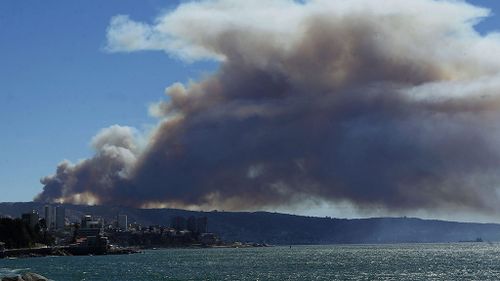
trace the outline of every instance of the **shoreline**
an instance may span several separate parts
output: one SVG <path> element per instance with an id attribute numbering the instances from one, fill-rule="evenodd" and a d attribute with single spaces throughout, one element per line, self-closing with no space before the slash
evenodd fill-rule
<path id="1" fill-rule="evenodd" d="M 117 255 L 121 255 L 138 254 L 144 251 L 149 250 L 180 249 L 208 249 L 215 248 L 213 249 L 232 248 L 249 248 L 272 247 L 274 246 L 268 244 L 248 243 L 232 243 L 234 244 L 212 245 L 195 244 L 191 245 L 167 246 L 158 245 L 143 247 L 114 247 L 104 250 L 100 249 L 96 252 L 95 249 L 85 248 L 79 248 L 68 246 L 42 247 L 37 248 L 5 249 L 4 251 L 0 251 L 0 259 L 34 258 L 35 257 L 60 256 L 94 256 Z"/>
<path id="2" fill-rule="evenodd" d="M 0 253 L 0 259 L 25 258 L 39 257 L 56 256 L 82 256 L 105 255 L 120 255 L 141 253 L 141 251 L 136 248 L 128 247 L 122 247 L 113 249 L 109 249 L 103 252 L 95 252 L 90 249 L 80 249 L 72 247 L 67 246 L 57 247 L 47 247 L 33 248 L 11 249 L 6 249 Z"/>
<path id="3" fill-rule="evenodd" d="M 275 245 L 252 243 L 240 243 L 220 245 L 204 245 L 198 244 L 178 246 L 160 246 L 162 245 L 143 247 L 117 247 L 109 249 L 104 253 L 96 253 L 74 254 L 67 251 L 68 246 L 47 247 L 15 249 L 5 249 L 4 251 L 0 251 L 0 260 L 5 259 L 20 259 L 42 257 L 73 256 L 96 256 L 119 255 L 127 255 L 144 253 L 144 251 L 152 251 L 174 249 L 234 249 L 257 248 L 280 247 L 285 247 L 318 246 L 376 246 L 399 245 L 442 245 L 465 244 L 491 244 L 491 242 L 466 241 L 462 241 L 458 242 L 428 243 L 387 243 L 373 244 L 369 243 L 365 244 L 305 244 L 281 245 Z"/>

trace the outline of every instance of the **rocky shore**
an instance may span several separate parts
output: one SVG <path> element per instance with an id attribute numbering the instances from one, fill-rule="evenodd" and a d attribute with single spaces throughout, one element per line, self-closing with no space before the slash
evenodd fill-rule
<path id="1" fill-rule="evenodd" d="M 29 272 L 21 275 L 5 277 L 0 277 L 0 281 L 48 281 L 50 280 L 38 274 Z"/>
<path id="2" fill-rule="evenodd" d="M 56 256 L 67 256 L 90 255 L 119 255 L 140 253 L 141 251 L 135 248 L 125 247 L 117 247 L 109 249 L 102 253 L 94 252 L 86 248 L 78 248 L 66 246 L 60 247 L 49 247 L 35 248 L 13 249 L 8 249 L 0 252 L 0 258 L 26 258 L 33 257 Z"/>

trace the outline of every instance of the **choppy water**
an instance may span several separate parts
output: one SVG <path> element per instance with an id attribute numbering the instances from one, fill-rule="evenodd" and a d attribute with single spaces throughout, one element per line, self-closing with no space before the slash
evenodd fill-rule
<path id="1" fill-rule="evenodd" d="M 239 249 L 172 249 L 148 251 L 142 254 L 119 256 L 69 257 L 50 257 L 7 260 L 0 260 L 0 274 L 5 274 L 11 271 L 27 270 L 39 273 L 56 281 L 89 280 L 95 281 L 128 280 L 287 280 L 500 280 L 500 244 L 472 243 L 462 244 L 425 244 L 337 246 L 306 246 Z"/>

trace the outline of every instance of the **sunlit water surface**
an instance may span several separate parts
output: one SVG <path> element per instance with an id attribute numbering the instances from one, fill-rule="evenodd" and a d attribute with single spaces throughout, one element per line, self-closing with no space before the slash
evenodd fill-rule
<path id="1" fill-rule="evenodd" d="M 127 280 L 287 280 L 500 280 L 500 244 L 476 243 L 464 243 L 460 244 L 413 244 L 391 245 L 307 246 L 236 249 L 172 249 L 147 251 L 141 254 L 118 256 L 51 257 L 18 259 L 0 259 L 0 275 L 15 272 L 33 271 L 57 281 L 84 280 L 94 281 Z"/>

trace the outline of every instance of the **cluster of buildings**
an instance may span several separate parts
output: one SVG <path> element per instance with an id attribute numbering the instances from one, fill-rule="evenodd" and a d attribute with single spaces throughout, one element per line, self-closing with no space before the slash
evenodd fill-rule
<path id="1" fill-rule="evenodd" d="M 97 254 L 105 252 L 111 244 L 119 246 L 157 247 L 168 246 L 214 245 L 220 242 L 216 235 L 208 232 L 208 217 L 188 217 L 176 216 L 171 219 L 169 226 L 156 225 L 144 227 L 136 223 L 130 223 L 126 214 L 118 214 L 115 220 L 107 222 L 102 218 L 89 215 L 83 215 L 80 221 L 69 223 L 64 205 L 45 205 L 43 217 L 35 211 L 22 214 L 22 220 L 33 229 L 37 224 L 41 230 L 55 237 L 55 244 L 61 246 L 69 246 L 80 254 L 90 253 Z"/>
<path id="2" fill-rule="evenodd" d="M 195 241 L 204 245 L 216 245 L 219 241 L 218 237 L 215 234 L 208 232 L 208 221 L 207 217 L 197 217 L 191 216 L 187 218 L 181 216 L 177 216 L 172 218 L 171 223 L 171 228 L 178 234 L 190 236 Z"/>
<path id="3" fill-rule="evenodd" d="M 41 217 L 36 210 L 22 214 L 21 219 L 25 224 L 37 232 L 42 232 L 44 237 L 49 236 L 53 238 L 46 241 L 49 244 L 58 246 L 57 249 L 73 255 L 103 254 L 108 253 L 109 247 L 109 243 L 107 238 L 103 232 L 103 221 L 94 219 L 91 215 L 84 215 L 79 223 L 68 223 L 66 215 L 66 210 L 64 206 L 58 205 L 47 205 L 43 207 L 44 213 Z"/>
<path id="4" fill-rule="evenodd" d="M 121 215 L 117 219 L 116 228 L 110 228 L 106 229 L 106 234 L 109 238 L 110 242 L 117 245 L 124 246 L 155 247 L 176 247 L 200 245 L 201 246 L 216 245 L 219 241 L 216 235 L 208 232 L 208 219 L 205 217 L 196 217 L 192 216 L 187 218 L 179 216 L 173 217 L 170 222 L 170 226 L 154 225 L 146 227 L 136 224 L 128 224 L 125 228 L 126 216 Z"/>
<path id="5" fill-rule="evenodd" d="M 204 216 L 199 217 L 191 216 L 187 217 L 179 216 L 172 217 L 166 225 L 152 225 L 145 227 L 137 223 L 131 223 L 127 215 L 119 213 L 114 219 L 106 221 L 104 218 L 87 214 L 80 216 L 71 210 L 68 217 L 66 208 L 62 205 L 44 205 L 42 216 L 35 210 L 21 214 L 21 221 L 32 229 L 38 235 L 36 248 L 9 249 L 10 255 L 16 254 L 11 251 L 28 251 L 17 254 L 36 255 L 61 254 L 80 255 L 89 255 L 127 253 L 136 252 L 135 248 L 185 247 L 195 247 L 218 246 L 224 245 L 215 234 L 208 232 L 208 218 Z M 0 242 L 0 255 L 5 254 L 5 244 Z M 41 245 L 50 245 L 55 247 L 46 247 Z"/>
<path id="6" fill-rule="evenodd" d="M 45 205 L 44 208 L 44 216 L 41 218 L 38 212 L 34 210 L 28 213 L 23 213 L 21 216 L 22 221 L 28 225 L 32 228 L 35 228 L 36 225 L 39 225 L 42 230 L 61 230 L 65 228 L 66 224 L 66 211 L 65 207 L 60 205 L 56 206 L 50 205 Z"/>
<path id="7" fill-rule="evenodd" d="M 51 230 L 59 230 L 64 229 L 64 228 L 66 224 L 66 211 L 65 207 L 60 205 L 56 206 L 51 205 L 47 205 L 45 206 L 44 207 L 44 216 L 46 225 L 46 229 Z"/>
<path id="8" fill-rule="evenodd" d="M 182 231 L 187 230 L 193 233 L 207 233 L 208 231 L 208 221 L 207 217 L 201 217 L 195 218 L 197 217 L 191 216 L 186 219 L 187 218 L 181 216 L 177 216 L 172 218 L 171 223 L 171 227 L 174 229 L 178 231 Z"/>

